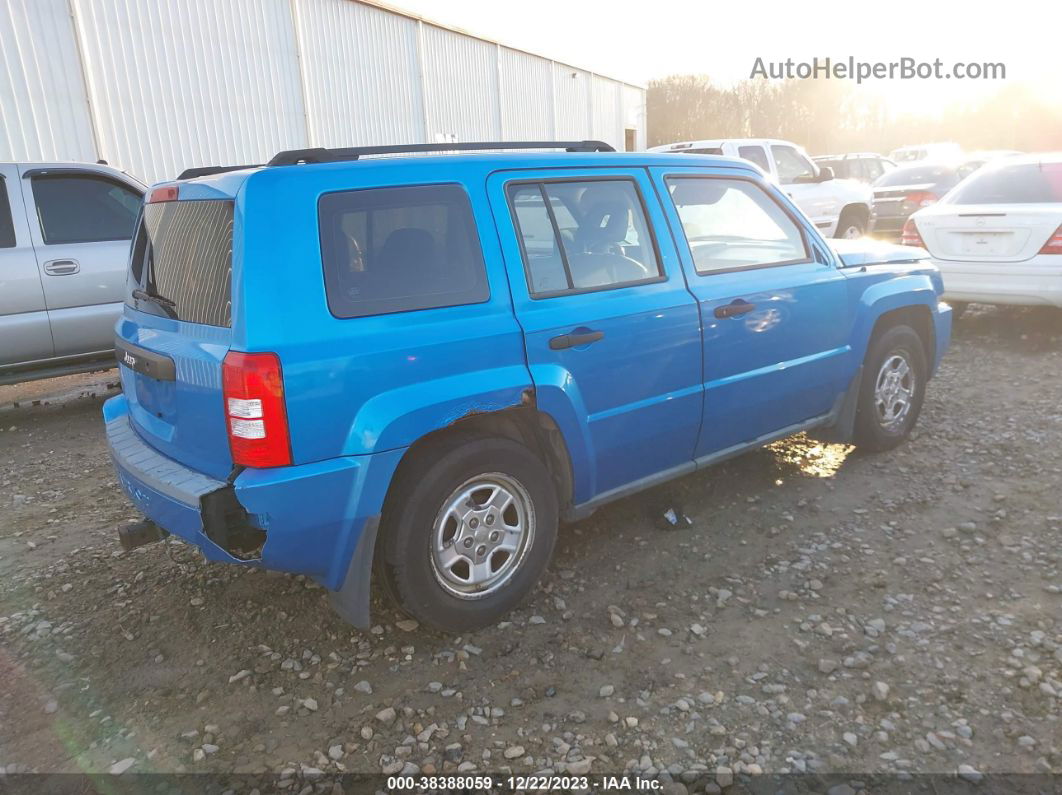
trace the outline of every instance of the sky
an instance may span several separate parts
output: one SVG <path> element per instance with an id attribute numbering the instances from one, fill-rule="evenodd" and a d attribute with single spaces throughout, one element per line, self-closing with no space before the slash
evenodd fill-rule
<path id="1" fill-rule="evenodd" d="M 1005 63 L 1007 82 L 1032 83 L 1038 92 L 1062 102 L 1062 63 L 1058 56 L 1062 4 L 1045 0 L 1009 0 L 1004 4 L 964 2 L 879 3 L 832 0 L 810 3 L 763 0 L 753 3 L 734 0 L 658 0 L 591 2 L 580 0 L 540 0 L 518 3 L 495 0 L 386 0 L 390 5 L 470 32 L 613 77 L 644 85 L 650 79 L 678 73 L 706 74 L 725 85 L 748 77 L 757 57 L 770 61 L 853 58 L 865 61 L 892 61 L 907 56 L 923 62 L 939 58 L 949 67 L 956 62 Z M 1000 88 L 1002 80 L 880 80 L 863 85 L 884 95 L 901 110 L 917 110 L 939 106 L 942 101 Z"/>

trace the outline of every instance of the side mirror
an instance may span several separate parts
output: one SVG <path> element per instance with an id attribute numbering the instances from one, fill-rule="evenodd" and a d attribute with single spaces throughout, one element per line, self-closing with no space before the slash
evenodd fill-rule
<path id="1" fill-rule="evenodd" d="M 831 167 L 825 166 L 819 167 L 819 172 L 816 181 L 819 182 L 823 182 L 835 179 L 834 173 Z"/>

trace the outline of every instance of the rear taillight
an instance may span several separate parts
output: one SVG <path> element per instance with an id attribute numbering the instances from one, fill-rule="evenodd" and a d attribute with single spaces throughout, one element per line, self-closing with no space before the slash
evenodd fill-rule
<path id="1" fill-rule="evenodd" d="M 1062 255 L 1062 225 L 1060 225 L 1046 242 L 1039 252 L 1039 254 L 1057 254 Z"/>
<path id="2" fill-rule="evenodd" d="M 936 194 L 926 191 L 916 191 L 906 195 L 904 199 L 904 203 L 916 209 L 932 205 L 940 199 Z"/>
<path id="3" fill-rule="evenodd" d="M 901 235 L 901 245 L 916 246 L 925 248 L 925 244 L 913 219 L 908 217 L 904 224 Z"/>
<path id="4" fill-rule="evenodd" d="M 279 358 L 274 353 L 243 353 L 230 351 L 225 357 L 222 366 L 222 384 L 229 441 L 234 463 L 241 466 L 261 468 L 291 465 L 291 453 L 285 406 L 282 375 Z"/>

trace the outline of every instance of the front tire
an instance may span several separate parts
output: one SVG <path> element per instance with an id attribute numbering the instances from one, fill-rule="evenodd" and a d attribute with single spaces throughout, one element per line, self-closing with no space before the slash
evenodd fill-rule
<path id="1" fill-rule="evenodd" d="M 861 214 L 857 210 L 849 209 L 845 209 L 840 216 L 834 237 L 842 239 L 858 239 L 865 235 L 867 225 Z"/>
<path id="2" fill-rule="evenodd" d="M 524 446 L 508 439 L 458 435 L 423 450 L 402 472 L 394 494 L 389 496 L 381 528 L 383 549 L 382 572 L 387 588 L 403 610 L 424 624 L 447 633 L 461 633 L 490 625 L 500 619 L 528 595 L 546 569 L 556 541 L 559 518 L 557 495 L 545 465 Z"/>
<path id="3" fill-rule="evenodd" d="M 907 438 L 918 419 L 923 403 L 928 371 L 922 340 L 910 326 L 899 325 L 887 329 L 872 340 L 865 360 L 856 417 L 854 440 L 857 446 L 872 451 L 883 451 L 895 448 Z"/>

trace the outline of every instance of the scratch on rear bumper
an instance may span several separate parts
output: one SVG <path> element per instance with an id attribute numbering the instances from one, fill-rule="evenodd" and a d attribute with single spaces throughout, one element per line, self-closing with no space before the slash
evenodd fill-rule
<path id="1" fill-rule="evenodd" d="M 138 480 L 155 491 L 181 503 L 198 510 L 202 496 L 227 486 L 225 482 L 217 480 L 183 466 L 157 452 L 140 439 L 132 427 L 127 414 L 122 414 L 106 424 L 106 433 L 111 453 L 120 474 L 129 471 L 135 472 Z"/>

